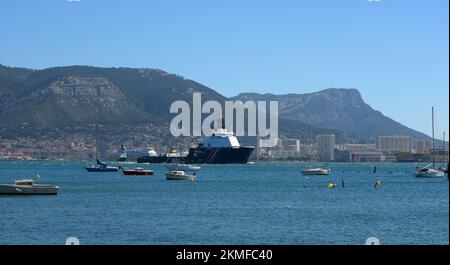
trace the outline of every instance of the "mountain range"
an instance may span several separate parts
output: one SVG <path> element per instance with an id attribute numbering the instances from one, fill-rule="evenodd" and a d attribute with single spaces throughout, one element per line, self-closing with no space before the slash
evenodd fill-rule
<path id="1" fill-rule="evenodd" d="M 168 126 L 174 114 L 169 113 L 170 104 L 177 99 L 192 102 L 192 92 L 202 92 L 202 101 L 213 100 L 221 102 L 228 100 L 277 100 L 279 104 L 279 128 L 281 136 L 300 138 L 302 142 L 313 141 L 316 135 L 322 133 L 334 133 L 337 137 L 337 142 L 374 142 L 377 135 L 410 135 L 416 139 L 429 139 L 427 135 L 407 127 L 393 120 L 366 104 L 357 89 L 331 88 L 312 93 L 279 95 L 251 93 L 243 93 L 231 98 L 227 98 L 212 89 L 192 80 L 157 69 L 137 68 L 104 68 L 88 66 L 78 66 L 56 67 L 40 70 L 11 67 L 0 65 L 0 131 L 5 137 L 13 135 L 33 136 L 36 131 L 52 131 L 70 128 L 86 128 L 91 124 L 101 124 L 120 127 L 131 127 L 151 124 L 158 131 L 168 132 Z M 168 134 L 162 133 L 160 139 Z"/>

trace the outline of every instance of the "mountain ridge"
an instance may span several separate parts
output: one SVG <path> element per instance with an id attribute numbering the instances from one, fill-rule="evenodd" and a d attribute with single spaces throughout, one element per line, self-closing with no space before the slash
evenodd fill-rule
<path id="1" fill-rule="evenodd" d="M 250 100 L 277 100 L 279 104 L 280 117 L 291 120 L 301 121 L 322 128 L 328 128 L 347 131 L 357 134 L 367 134 L 372 140 L 378 135 L 410 135 L 418 139 L 429 139 L 428 135 L 405 126 L 384 115 L 379 111 L 374 109 L 364 101 L 359 91 L 354 88 L 328 88 L 315 92 L 300 94 L 292 93 L 280 95 L 276 95 L 269 93 L 262 94 L 253 92 L 249 93 L 241 93 L 230 99 L 243 101 Z"/>
<path id="2" fill-rule="evenodd" d="M 312 142 L 317 133 L 336 133 L 338 141 L 361 142 L 373 142 L 377 135 L 407 134 L 419 139 L 428 139 L 427 135 L 413 130 L 385 116 L 365 103 L 358 89 L 330 88 L 310 93 L 300 94 L 292 93 L 283 95 L 251 93 L 242 93 L 229 99 L 212 89 L 197 82 L 176 74 L 172 74 L 160 69 L 120 67 L 68 66 L 53 67 L 38 70 L 0 65 L 0 127 L 15 132 L 24 124 L 51 129 L 58 127 L 70 127 L 98 123 L 116 125 L 133 126 L 150 122 L 155 126 L 168 129 L 169 120 L 176 115 L 168 113 L 170 104 L 177 100 L 184 100 L 192 104 L 192 93 L 197 92 L 202 93 L 202 102 L 213 100 L 221 102 L 228 100 L 278 100 L 280 116 L 280 135 L 287 137 L 297 137 Z"/>

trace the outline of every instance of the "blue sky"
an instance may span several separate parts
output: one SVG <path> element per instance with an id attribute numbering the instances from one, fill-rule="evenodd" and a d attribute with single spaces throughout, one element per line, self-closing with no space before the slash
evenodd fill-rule
<path id="1" fill-rule="evenodd" d="M 281 94 L 311 92 L 331 87 L 358 88 L 367 103 L 384 114 L 412 128 L 430 134 L 430 108 L 435 105 L 437 136 L 448 130 L 449 110 L 449 72 L 448 0 L 295 0 L 259 1 L 211 0 L 185 0 L 111 1 L 91 0 L 69 1 L 65 0 L 13 1 L 0 0 L 0 63 L 5 65 L 38 68 L 67 65 L 119 66 L 160 68 L 204 84 L 227 96 L 232 96 L 242 92 L 256 92 Z"/>

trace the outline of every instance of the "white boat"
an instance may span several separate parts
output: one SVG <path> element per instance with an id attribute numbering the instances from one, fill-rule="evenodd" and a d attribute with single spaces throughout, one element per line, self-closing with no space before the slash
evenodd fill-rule
<path id="1" fill-rule="evenodd" d="M 55 195 L 58 193 L 59 187 L 55 185 L 43 184 L 34 184 L 34 181 L 31 179 L 25 179 L 21 180 L 16 180 L 14 184 L 0 184 L 0 194 L 3 195 L 9 194 L 7 195 Z"/>
<path id="2" fill-rule="evenodd" d="M 418 168 L 415 172 L 415 176 L 418 178 L 437 178 L 445 176 L 445 174 L 444 170 L 436 169 L 434 168 L 435 164 L 435 160 L 434 149 L 435 148 L 434 141 L 434 107 L 432 107 L 432 163 L 422 168 Z"/>
<path id="3" fill-rule="evenodd" d="M 198 171 L 202 168 L 199 166 L 194 166 L 189 164 L 173 163 L 171 164 L 165 164 L 165 167 L 170 171 Z"/>
<path id="4" fill-rule="evenodd" d="M 429 167 L 433 165 L 431 164 L 428 165 L 422 168 L 417 169 L 415 172 L 415 176 L 419 178 L 434 178 L 443 177 L 445 174 L 445 172 L 437 169 L 431 168 Z"/>
<path id="5" fill-rule="evenodd" d="M 331 171 L 329 168 L 312 168 L 310 169 L 303 170 L 300 172 L 304 175 L 329 175 Z"/>
<path id="6" fill-rule="evenodd" d="M 167 180 L 186 180 L 195 181 L 196 179 L 196 175 L 194 172 L 193 175 L 189 175 L 187 174 L 183 171 L 170 171 L 165 173 Z"/>

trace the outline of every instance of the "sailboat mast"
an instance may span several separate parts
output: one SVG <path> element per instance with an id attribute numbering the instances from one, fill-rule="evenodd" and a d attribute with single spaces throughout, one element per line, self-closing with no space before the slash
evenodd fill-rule
<path id="1" fill-rule="evenodd" d="M 98 132 L 97 123 L 95 123 L 95 130 L 94 134 L 95 140 L 94 138 L 95 144 L 95 149 L 96 155 L 97 161 L 99 156 L 98 153 L 99 155 L 98 150 L 98 144 L 97 140 L 98 136 Z"/>
<path id="2" fill-rule="evenodd" d="M 442 142 L 443 148 L 444 153 L 446 149 L 445 138 L 446 140 L 445 130 L 443 133 L 443 144 Z"/>
<path id="3" fill-rule="evenodd" d="M 132 141 L 131 146 L 134 150 L 135 138 L 135 127 L 133 127 L 132 130 Z"/>
<path id="4" fill-rule="evenodd" d="M 434 155 L 435 149 L 434 151 L 435 144 L 434 146 L 435 141 L 434 136 L 434 107 L 432 107 L 432 159 L 433 169 L 435 165 L 435 159 Z"/>

